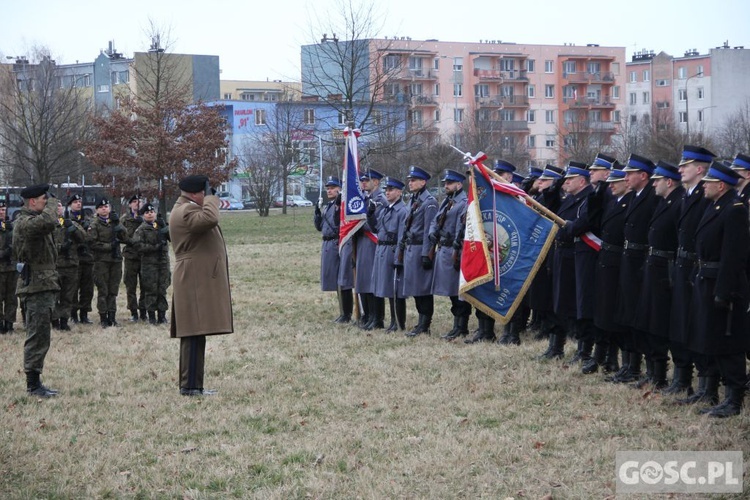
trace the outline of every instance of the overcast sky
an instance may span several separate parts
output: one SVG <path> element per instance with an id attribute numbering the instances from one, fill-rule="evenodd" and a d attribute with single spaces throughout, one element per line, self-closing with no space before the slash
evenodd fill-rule
<path id="1" fill-rule="evenodd" d="M 340 0 L 279 0 L 272 2 L 261 0 L 126 0 L 118 3 L 87 0 L 3 0 L 0 4 L 0 57 L 26 55 L 32 46 L 46 46 L 61 63 L 90 62 L 114 39 L 117 51 L 130 58 L 134 52 L 146 50 L 149 42 L 145 34 L 150 20 L 171 28 L 172 52 L 219 55 L 223 79 L 258 80 L 299 80 L 300 45 L 315 42 L 330 25 L 318 19 L 335 19 Z M 729 45 L 750 47 L 750 0 L 628 0 L 624 1 L 592 0 L 433 0 L 429 1 L 375 0 L 379 28 L 373 33 L 382 36 L 408 36 L 415 40 L 430 39 L 473 42 L 488 39 L 531 44 L 596 43 L 609 46 L 625 46 L 628 61 L 634 51 L 644 49 L 666 52 L 678 56 L 693 48 L 703 53 L 728 41 Z M 351 0 L 355 6 L 362 3 Z"/>

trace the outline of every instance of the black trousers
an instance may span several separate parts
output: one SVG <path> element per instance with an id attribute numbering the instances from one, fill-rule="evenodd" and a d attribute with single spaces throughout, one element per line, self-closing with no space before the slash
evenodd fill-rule
<path id="1" fill-rule="evenodd" d="M 451 306 L 451 314 L 455 317 L 466 317 L 470 316 L 471 312 L 471 304 L 465 301 L 459 300 L 459 296 L 450 296 Z"/>
<path id="2" fill-rule="evenodd" d="M 716 356 L 715 359 L 725 386 L 730 388 L 737 389 L 743 388 L 747 381 L 745 358 L 745 353 L 742 352 L 733 354 Z"/>
<path id="3" fill-rule="evenodd" d="M 206 335 L 185 337 L 180 339 L 180 364 L 179 368 L 180 376 L 180 389 L 203 389 L 204 373 L 204 364 L 206 340 Z"/>

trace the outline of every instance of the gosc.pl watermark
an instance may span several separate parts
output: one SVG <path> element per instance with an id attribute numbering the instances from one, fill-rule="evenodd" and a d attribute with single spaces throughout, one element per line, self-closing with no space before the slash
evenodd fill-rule
<path id="1" fill-rule="evenodd" d="M 616 455 L 616 493 L 742 493 L 743 456 L 741 451 L 618 451 Z"/>

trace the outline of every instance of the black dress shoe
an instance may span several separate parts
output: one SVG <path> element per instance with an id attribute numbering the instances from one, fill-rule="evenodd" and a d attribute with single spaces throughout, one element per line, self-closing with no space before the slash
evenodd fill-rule
<path id="1" fill-rule="evenodd" d="M 184 396 L 207 396 L 216 395 L 218 391 L 211 389 L 192 389 L 180 388 L 180 394 Z"/>

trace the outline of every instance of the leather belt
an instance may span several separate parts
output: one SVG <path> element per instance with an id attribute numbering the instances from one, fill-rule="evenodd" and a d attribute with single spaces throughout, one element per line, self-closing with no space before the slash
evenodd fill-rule
<path id="1" fill-rule="evenodd" d="M 704 261 L 698 260 L 698 265 L 700 269 L 718 269 L 720 266 L 720 262 L 712 261 Z"/>
<path id="2" fill-rule="evenodd" d="M 378 240 L 377 245 L 380 246 L 394 246 L 398 243 L 395 241 L 386 241 Z"/>
<path id="3" fill-rule="evenodd" d="M 421 245 L 423 244 L 423 240 L 411 240 L 411 239 L 407 241 L 407 244 L 411 246 Z"/>
<path id="4" fill-rule="evenodd" d="M 675 255 L 675 251 L 671 251 L 659 250 L 649 246 L 649 250 L 648 255 L 653 256 L 664 258 L 670 260 L 674 259 Z"/>
<path id="5" fill-rule="evenodd" d="M 694 252 L 690 252 L 686 251 L 683 247 L 679 247 L 677 250 L 677 256 L 678 258 L 691 260 L 696 260 L 697 256 L 698 255 Z"/>
<path id="6" fill-rule="evenodd" d="M 622 252 L 623 251 L 623 247 L 607 243 L 608 242 L 602 242 L 602 249 L 606 250 L 607 251 L 618 252 Z"/>
<path id="7" fill-rule="evenodd" d="M 649 247 L 647 244 L 643 244 L 632 242 L 626 240 L 624 243 L 624 249 L 627 250 L 645 251 L 649 249 Z"/>

